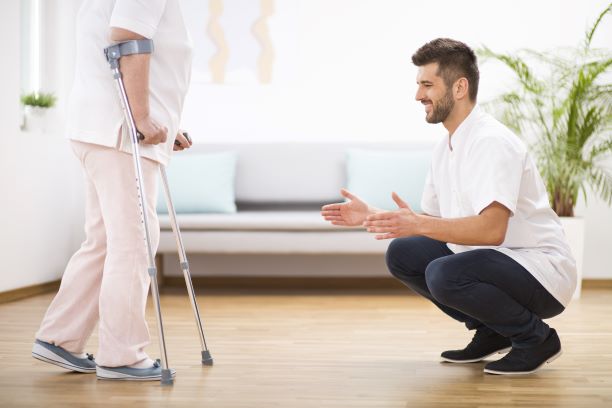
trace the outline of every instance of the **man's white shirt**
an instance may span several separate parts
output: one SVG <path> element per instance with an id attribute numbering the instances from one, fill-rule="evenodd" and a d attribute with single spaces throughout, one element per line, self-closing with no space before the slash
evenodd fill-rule
<path id="1" fill-rule="evenodd" d="M 576 266 L 568 245 L 559 219 L 550 206 L 546 190 L 536 166 L 522 141 L 502 124 L 476 106 L 450 138 L 445 138 L 434 148 L 431 168 L 426 181 L 421 206 L 424 212 L 430 215 L 445 218 L 457 218 L 477 215 L 495 201 L 512 211 L 504 243 L 497 247 L 464 246 L 448 243 L 448 247 L 455 253 L 482 248 L 490 248 L 502 252 L 520 264 L 528 271 L 565 307 L 570 301 L 576 286 Z"/>

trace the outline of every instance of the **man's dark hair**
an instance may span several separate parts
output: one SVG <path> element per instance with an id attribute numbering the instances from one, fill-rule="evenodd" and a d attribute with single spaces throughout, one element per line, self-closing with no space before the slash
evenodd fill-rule
<path id="1" fill-rule="evenodd" d="M 458 41 L 447 38 L 439 38 L 425 44 L 416 51 L 412 56 L 412 62 L 418 67 L 435 62 L 439 64 L 438 75 L 442 77 L 447 87 L 450 88 L 457 79 L 464 77 L 468 80 L 469 86 L 469 96 L 470 100 L 475 102 L 477 98 L 479 77 L 479 71 L 477 63 L 477 58 L 473 50 L 463 42 Z"/>

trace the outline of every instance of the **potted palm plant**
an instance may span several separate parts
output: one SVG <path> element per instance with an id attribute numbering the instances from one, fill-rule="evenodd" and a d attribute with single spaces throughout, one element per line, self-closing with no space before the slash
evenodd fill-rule
<path id="1" fill-rule="evenodd" d="M 612 52 L 608 49 L 597 49 L 592 46 L 592 41 L 598 28 L 606 15 L 612 13 L 612 3 L 601 12 L 593 25 L 586 31 L 585 38 L 579 46 L 543 52 L 526 49 L 511 54 L 497 53 L 485 46 L 478 51 L 483 60 L 497 60 L 513 71 L 518 81 L 516 88 L 502 94 L 485 105 L 492 113 L 524 139 L 533 153 L 546 186 L 552 208 L 561 218 L 579 269 L 579 295 L 581 273 L 584 230 L 583 220 L 574 216 L 574 209 L 581 193 L 585 201 L 589 189 L 610 205 L 612 201 L 612 170 L 609 161 L 612 156 L 612 88 L 609 75 L 612 68 Z"/>
<path id="2" fill-rule="evenodd" d="M 56 99 L 55 95 L 50 93 L 44 93 L 32 92 L 21 96 L 21 102 L 24 107 L 24 122 L 21 128 L 28 130 L 39 130 L 44 131 L 46 127 L 45 123 L 46 119 L 47 111 L 55 105 Z"/>

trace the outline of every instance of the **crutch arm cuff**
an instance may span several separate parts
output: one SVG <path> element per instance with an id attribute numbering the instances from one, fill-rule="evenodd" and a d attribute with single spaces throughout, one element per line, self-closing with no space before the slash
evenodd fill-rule
<path id="1" fill-rule="evenodd" d="M 104 49 L 105 54 L 108 62 L 112 63 L 117 61 L 124 56 L 136 54 L 151 54 L 154 50 L 153 39 L 139 39 L 137 40 L 129 40 L 112 45 Z"/>

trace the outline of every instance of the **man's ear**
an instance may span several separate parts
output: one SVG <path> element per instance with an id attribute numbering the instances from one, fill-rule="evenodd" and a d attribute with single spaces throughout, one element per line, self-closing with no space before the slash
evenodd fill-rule
<path id="1" fill-rule="evenodd" d="M 468 97 L 469 93 L 469 84 L 468 80 L 464 77 L 461 77 L 454 83 L 453 88 L 454 95 L 456 99 L 460 100 L 465 98 Z"/>

